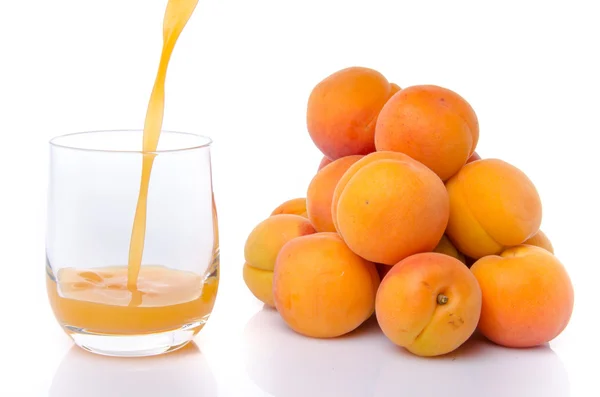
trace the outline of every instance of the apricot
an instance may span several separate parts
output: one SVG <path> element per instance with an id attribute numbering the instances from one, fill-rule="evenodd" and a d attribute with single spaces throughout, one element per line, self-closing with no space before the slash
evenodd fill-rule
<path id="1" fill-rule="evenodd" d="M 477 117 L 471 105 L 462 97 L 453 91 L 442 87 L 431 85 L 418 85 L 405 88 L 390 98 L 381 110 L 376 123 L 374 139 L 376 151 L 396 151 L 404 153 L 424 164 L 432 170 L 444 181 L 459 171 L 476 149 L 479 138 L 479 125 Z"/>
<path id="2" fill-rule="evenodd" d="M 573 311 L 574 293 L 570 277 L 561 262 L 551 253 L 545 249 L 530 245 L 519 245 L 505 250 L 499 255 L 492 255 L 481 258 L 471 267 L 471 271 L 477 279 L 482 291 L 483 301 L 481 316 L 478 328 L 483 335 L 496 344 L 508 347 L 532 347 L 546 343 L 557 337 L 567 326 Z"/>
<path id="3" fill-rule="evenodd" d="M 468 159 L 466 163 L 468 163 L 479 160 L 481 159 L 480 155 L 476 152 L 474 152 Z"/>
<path id="4" fill-rule="evenodd" d="M 391 269 L 393 266 L 388 265 L 379 263 L 375 263 L 377 271 L 379 275 L 379 278 L 382 280 L 385 276 Z"/>
<path id="5" fill-rule="evenodd" d="M 351 155 L 363 155 L 375 151 L 374 137 L 376 120 L 380 111 L 392 94 L 392 87 L 386 78 L 378 71 L 363 67 L 350 67 L 338 71 L 330 75 L 318 83 L 310 93 L 307 106 L 307 129 L 312 140 L 319 150 L 327 157 L 332 160 Z"/>
<path id="6" fill-rule="evenodd" d="M 306 202 L 306 198 L 295 198 L 286 201 L 279 205 L 272 211 L 271 215 L 286 214 L 293 214 L 302 216 L 307 218 Z"/>
<path id="7" fill-rule="evenodd" d="M 324 155 L 319 165 L 318 170 L 318 171 L 322 169 L 324 167 L 332 162 L 333 161 L 325 156 Z"/>
<path id="8" fill-rule="evenodd" d="M 394 95 L 397 92 L 401 90 L 401 87 L 394 83 L 390 83 L 391 89 L 391 93 L 390 97 Z"/>
<path id="9" fill-rule="evenodd" d="M 246 263 L 243 265 L 243 279 L 249 290 L 256 298 L 269 306 L 274 307 L 272 290 L 273 278 L 273 271 L 266 270 L 255 268 Z"/>
<path id="10" fill-rule="evenodd" d="M 317 233 L 308 219 L 298 215 L 290 214 L 276 214 L 265 219 L 255 226 L 248 236 L 244 248 L 244 257 L 246 262 L 243 269 L 243 278 L 246 285 L 253 295 L 264 303 L 273 306 L 272 289 L 272 275 L 278 253 L 287 242 L 297 237 Z"/>
<path id="11" fill-rule="evenodd" d="M 353 155 L 340 158 L 327 165 L 314 176 L 309 185 L 307 192 L 306 206 L 308 218 L 314 227 L 319 232 L 335 232 L 336 230 L 332 220 L 331 210 L 333 193 L 339 180 L 351 165 L 363 157 L 360 155 Z"/>
<path id="12" fill-rule="evenodd" d="M 538 230 L 538 232 L 528 239 L 523 242 L 523 244 L 537 246 L 545 249 L 550 252 L 554 254 L 554 250 L 553 246 L 551 242 L 547 236 L 542 230 Z"/>
<path id="13" fill-rule="evenodd" d="M 295 238 L 284 245 L 277 258 L 273 281 L 273 291 L 275 307 L 286 324 L 297 333 L 313 338 L 331 338 L 346 334 L 356 329 L 374 313 L 376 291 L 380 281 L 374 264 L 353 253 L 336 233 L 324 232 Z"/>
<path id="14" fill-rule="evenodd" d="M 403 347 L 417 356 L 438 356 L 454 351 L 470 338 L 476 329 L 480 316 L 482 301 L 482 293 L 475 277 L 465 265 L 457 259 L 444 254 L 431 252 L 416 254 L 406 258 L 393 267 L 382 280 L 376 296 L 376 318 L 384 334 L 395 344 Z"/>
<path id="15" fill-rule="evenodd" d="M 336 229 L 351 250 L 367 260 L 392 266 L 409 255 L 433 250 L 440 240 L 446 227 L 449 215 L 449 204 L 448 195 L 444 185 L 438 176 L 422 164 L 401 153 L 387 152 L 375 152 L 360 159 L 349 168 L 337 184 L 332 201 L 332 215 Z"/>
<path id="16" fill-rule="evenodd" d="M 360 169 L 365 165 L 381 160 L 389 160 L 410 161 L 414 160 L 405 154 L 389 151 L 384 151 L 380 152 L 374 152 L 364 156 L 354 164 L 350 166 L 338 182 L 334 191 L 332 199 L 332 219 L 337 232 L 337 204 L 341 194 L 348 182 L 356 173 Z"/>
<path id="17" fill-rule="evenodd" d="M 445 234 L 441 239 L 438 244 L 433 251 L 451 256 L 459 260 L 466 265 L 466 259 L 464 255 L 460 252 L 459 252 Z"/>
<path id="18" fill-rule="evenodd" d="M 478 259 L 484 256 L 499 253 L 506 247 L 518 245 L 533 236 L 540 228 L 542 216 L 541 201 L 537 191 L 531 180 L 518 168 L 504 161 L 497 159 L 483 159 L 465 165 L 461 170 L 446 183 L 450 201 L 450 215 L 446 234 L 460 252 L 474 259 Z"/>

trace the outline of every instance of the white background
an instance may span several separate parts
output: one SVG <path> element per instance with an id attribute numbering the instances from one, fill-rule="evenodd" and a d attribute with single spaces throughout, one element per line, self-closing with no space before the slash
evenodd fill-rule
<path id="1" fill-rule="evenodd" d="M 329 1 L 201 0 L 174 53 L 168 75 L 165 128 L 207 134 L 213 138 L 215 192 L 220 218 L 222 259 L 222 286 L 212 319 L 196 341 L 200 352 L 137 363 L 107 360 L 79 352 L 57 326 L 46 300 L 43 266 L 48 139 L 59 134 L 92 129 L 141 128 L 161 46 L 161 25 L 166 0 L 36 0 L 0 2 L 0 253 L 2 264 L 0 295 L 0 396 L 134 396 L 196 395 L 243 396 L 349 395 L 364 396 L 409 395 L 458 395 L 597 396 L 598 306 L 600 199 L 597 137 L 600 132 L 600 88 L 598 44 L 600 33 L 596 1 Z M 543 200 L 543 230 L 549 235 L 575 286 L 575 310 L 569 328 L 548 347 L 532 351 L 508 350 L 475 343 L 463 354 L 447 360 L 417 360 L 390 345 L 373 325 L 356 337 L 324 342 L 293 336 L 273 313 L 261 311 L 262 307 L 246 290 L 241 277 L 244 241 L 251 228 L 283 200 L 303 196 L 321 158 L 305 130 L 305 102 L 314 84 L 335 70 L 354 65 L 376 68 L 402 87 L 427 82 L 456 90 L 471 103 L 480 118 L 481 138 L 477 151 L 484 157 L 499 157 L 521 168 L 535 183 Z"/>

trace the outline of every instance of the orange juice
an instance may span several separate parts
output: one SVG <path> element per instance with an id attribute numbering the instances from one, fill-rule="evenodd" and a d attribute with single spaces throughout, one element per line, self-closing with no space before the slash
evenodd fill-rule
<path id="1" fill-rule="evenodd" d="M 215 301 L 218 285 L 218 277 L 205 278 L 194 273 L 171 269 L 161 266 L 145 266 L 141 267 L 137 282 L 137 290 L 141 297 L 137 305 L 130 305 L 132 293 L 127 288 L 127 266 L 96 268 L 88 270 L 69 268 L 60 269 L 55 276 L 57 283 L 48 276 L 47 283 L 50 303 L 58 319 L 69 328 L 83 329 L 88 333 L 128 335 L 136 335 L 174 330 L 186 325 L 191 326 L 195 332 L 199 331 L 211 312 Z"/>
<path id="2" fill-rule="evenodd" d="M 215 242 L 215 257 L 210 267 L 203 276 L 161 266 L 142 266 L 146 228 L 146 211 L 151 172 L 155 157 L 163 122 L 166 74 L 173 49 L 183 29 L 192 15 L 199 0 L 168 0 L 163 23 L 163 47 L 156 77 L 146 113 L 142 146 L 142 168 L 139 192 L 131 234 L 128 263 L 122 266 L 88 269 L 62 268 L 54 274 L 48 270 L 47 285 L 51 305 L 57 318 L 65 328 L 81 332 L 120 335 L 136 335 L 174 330 L 186 326 L 192 327 L 197 332 L 212 310 L 218 287 L 218 248 Z M 217 221 L 213 201 L 213 222 Z"/>
<path id="3" fill-rule="evenodd" d="M 164 17 L 163 28 L 163 47 L 157 74 L 149 102 L 146 115 L 143 139 L 143 153 L 142 174 L 140 184 L 140 191 L 134 219 L 130 244 L 127 285 L 132 294 L 131 304 L 135 305 L 138 300 L 136 289 L 137 278 L 140 270 L 144 246 L 146 223 L 146 212 L 149 183 L 152 167 L 158 143 L 163 121 L 165 92 L 165 83 L 167 70 L 173 49 L 182 31 L 192 14 L 199 0 L 169 0 Z"/>

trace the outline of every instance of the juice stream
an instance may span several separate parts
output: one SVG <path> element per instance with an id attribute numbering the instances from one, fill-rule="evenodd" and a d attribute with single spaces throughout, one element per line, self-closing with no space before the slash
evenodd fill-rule
<path id="1" fill-rule="evenodd" d="M 142 172 L 140 184 L 140 188 L 132 230 L 130 242 L 127 279 L 127 287 L 131 293 L 130 307 L 141 305 L 142 295 L 137 285 L 143 255 L 146 226 L 147 203 L 149 184 L 152 168 L 163 122 L 165 94 L 165 83 L 167 71 L 172 52 L 180 35 L 191 16 L 199 0 L 169 0 L 166 9 L 163 22 L 163 45 L 158 70 L 147 108 L 143 136 L 143 151 Z"/>

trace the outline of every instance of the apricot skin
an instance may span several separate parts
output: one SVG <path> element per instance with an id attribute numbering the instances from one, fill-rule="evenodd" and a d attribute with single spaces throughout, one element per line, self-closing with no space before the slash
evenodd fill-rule
<path id="1" fill-rule="evenodd" d="M 337 198 L 336 209 L 336 230 L 353 251 L 367 260 L 388 265 L 393 265 L 408 256 L 420 252 L 433 251 L 444 233 L 448 221 L 449 205 L 447 193 L 443 183 L 434 173 L 423 165 L 399 153 L 389 156 L 396 159 L 381 160 L 385 155 L 374 153 L 371 159 L 363 158 L 350 167 L 343 178 L 349 177 L 339 181 L 333 196 Z"/>
<path id="2" fill-rule="evenodd" d="M 480 160 L 481 158 L 477 152 L 474 152 L 469 158 L 466 163 L 470 163 L 474 161 Z"/>
<path id="3" fill-rule="evenodd" d="M 554 254 L 554 248 L 551 242 L 545 233 L 540 229 L 537 233 L 522 243 L 524 244 L 537 246 L 545 249 L 550 252 Z"/>
<path id="4" fill-rule="evenodd" d="M 259 300 L 271 307 L 274 307 L 272 290 L 273 278 L 273 272 L 252 267 L 245 262 L 243 269 L 243 280 L 252 294 Z"/>
<path id="5" fill-rule="evenodd" d="M 537 190 L 531 181 L 521 170 L 510 164 L 498 159 L 483 159 L 465 165 L 456 175 L 445 183 L 450 199 L 450 215 L 446 234 L 460 252 L 476 260 L 486 255 L 497 254 L 507 247 L 518 245 L 533 236 L 539 229 L 542 217 L 542 205 Z"/>
<path id="6" fill-rule="evenodd" d="M 249 235 L 246 241 L 244 249 L 244 256 L 246 261 L 250 266 L 265 270 L 273 271 L 278 253 L 283 245 L 293 238 L 317 232 L 307 219 L 298 215 L 288 214 L 278 214 L 265 219 L 256 226 Z"/>
<path id="7" fill-rule="evenodd" d="M 275 307 L 286 324 L 297 333 L 313 338 L 331 338 L 343 335 L 352 331 L 358 327 L 374 313 L 376 291 L 380 281 L 374 264 L 354 254 L 336 233 L 325 232 L 299 237 L 287 243 L 280 251 L 274 271 L 273 290 Z"/>
<path id="8" fill-rule="evenodd" d="M 269 306 L 273 306 L 272 287 L 272 278 L 277 256 L 281 248 L 289 241 L 297 237 L 315 233 L 315 230 L 307 218 L 292 214 L 276 214 L 265 219 L 255 226 L 248 236 L 244 248 L 245 263 L 243 269 L 243 279 L 250 292 L 257 298 Z"/>
<path id="9" fill-rule="evenodd" d="M 333 194 L 339 180 L 350 166 L 363 157 L 360 155 L 353 155 L 344 157 L 336 160 L 326 166 L 317 173 L 310 182 L 307 192 L 306 208 L 308 217 L 317 232 L 336 232 L 335 225 L 333 224 L 331 211 Z"/>
<path id="10" fill-rule="evenodd" d="M 479 140 L 479 125 L 477 117 L 473 109 L 467 101 L 455 92 L 446 88 L 432 85 L 418 85 L 404 88 L 391 97 L 381 110 L 377 120 L 374 138 L 377 151 L 398 151 L 406 154 L 430 168 L 444 181 L 459 171 L 473 153 Z"/>
<path id="11" fill-rule="evenodd" d="M 332 206 L 331 210 L 332 214 L 332 220 L 337 231 L 337 205 L 341 194 L 349 181 L 356 173 L 359 170 L 364 166 L 373 162 L 381 160 L 387 160 L 392 159 L 402 161 L 413 161 L 410 157 L 404 154 L 390 151 L 383 151 L 379 152 L 375 152 L 365 156 L 349 167 L 348 169 L 340 179 L 337 184 L 332 197 Z"/>
<path id="12" fill-rule="evenodd" d="M 383 332 L 394 344 L 403 347 L 417 356 L 438 356 L 454 351 L 470 338 L 477 326 L 480 316 L 482 301 L 481 291 L 476 279 L 466 266 L 456 258 L 438 253 L 420 253 L 406 258 L 394 266 L 382 280 L 376 296 L 376 318 Z"/>
<path id="13" fill-rule="evenodd" d="M 364 155 L 375 151 L 374 136 L 376 119 L 382 107 L 391 96 L 392 88 L 387 79 L 378 71 L 364 67 L 350 67 L 338 71 L 328 76 L 317 84 L 310 93 L 307 106 L 307 129 L 312 140 L 318 149 L 327 157 L 332 160 L 351 155 Z"/>
<path id="14" fill-rule="evenodd" d="M 376 268 L 380 278 L 382 281 L 385 276 L 391 269 L 393 266 L 388 265 L 379 263 L 375 263 Z"/>
<path id="15" fill-rule="evenodd" d="M 318 167 L 318 171 L 322 169 L 324 167 L 332 162 L 333 161 L 325 156 L 324 155 Z"/>
<path id="16" fill-rule="evenodd" d="M 452 243 L 445 234 L 433 251 L 451 256 L 457 259 L 466 264 L 466 259 L 464 255 L 456 249 Z"/>
<path id="17" fill-rule="evenodd" d="M 295 198 L 286 201 L 278 206 L 272 211 L 271 215 L 286 214 L 291 214 L 298 215 L 302 216 L 306 218 L 307 217 L 306 208 L 306 198 Z"/>
<path id="18" fill-rule="evenodd" d="M 480 322 L 478 328 L 483 335 L 494 343 L 507 347 L 533 347 L 549 342 L 558 336 L 568 326 L 574 305 L 574 290 L 569 276 L 563 265 L 553 254 L 542 248 L 530 245 L 519 245 L 505 250 L 499 255 L 490 255 L 480 259 L 470 268 L 482 289 L 483 303 Z"/>

